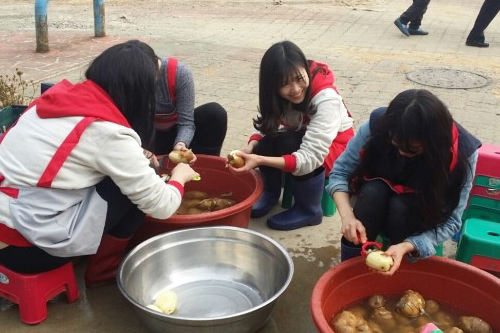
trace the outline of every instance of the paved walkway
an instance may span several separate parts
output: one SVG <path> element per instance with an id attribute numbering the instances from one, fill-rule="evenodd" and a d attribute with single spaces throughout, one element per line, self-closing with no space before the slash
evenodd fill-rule
<path id="1" fill-rule="evenodd" d="M 244 147 L 258 103 L 258 69 L 261 56 L 272 43 L 287 38 L 300 46 L 309 58 L 329 64 L 336 74 L 338 87 L 358 125 L 366 119 L 373 108 L 386 105 L 400 91 L 411 88 L 426 88 L 437 94 L 449 107 L 456 119 L 484 142 L 500 144 L 500 18 L 496 18 L 485 33 L 491 46 L 487 49 L 467 47 L 464 43 L 481 5 L 482 0 L 432 0 L 423 22 L 431 35 L 404 37 L 392 22 L 409 4 L 410 0 L 335 0 L 325 1 L 283 0 L 283 5 L 274 5 L 272 0 L 227 1 L 108 0 L 106 4 L 106 38 L 94 38 L 91 0 L 52 0 L 48 10 L 50 53 L 35 54 L 33 1 L 2 0 L 0 4 L 0 37 L 3 41 L 0 56 L 0 74 L 14 74 L 14 68 L 22 69 L 25 79 L 54 82 L 62 78 L 78 81 L 90 60 L 110 45 L 133 38 L 149 42 L 158 53 L 176 56 L 193 69 L 197 93 L 197 104 L 212 101 L 220 102 L 229 112 L 229 128 L 223 152 Z M 320 226 L 289 232 L 275 232 L 266 228 L 264 219 L 251 220 L 251 228 L 272 236 L 286 246 L 294 258 L 296 272 L 293 283 L 278 304 L 272 320 L 261 332 L 304 333 L 315 332 L 309 313 L 309 299 L 311 290 L 318 277 L 338 261 L 339 217 L 326 218 Z M 60 299 L 49 303 L 49 319 L 41 325 L 29 328 L 19 322 L 16 307 L 0 301 L 0 332 L 147 332 L 114 286 L 87 291 L 81 283 L 82 298 L 72 307 Z M 488 77 L 491 84 L 479 89 L 449 89 L 426 87 L 407 80 L 406 73 L 425 68 L 444 68 L 475 72 Z M 453 255 L 453 244 L 448 244 L 448 254 Z M 76 268 L 80 274 L 83 267 Z"/>

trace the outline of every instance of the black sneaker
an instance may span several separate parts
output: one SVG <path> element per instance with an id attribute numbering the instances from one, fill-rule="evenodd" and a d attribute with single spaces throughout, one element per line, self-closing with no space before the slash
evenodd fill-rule
<path id="1" fill-rule="evenodd" d="M 429 32 L 422 29 L 420 27 L 416 29 L 409 27 L 408 30 L 409 34 L 412 35 L 428 35 L 429 33 Z"/>
<path id="2" fill-rule="evenodd" d="M 489 43 L 480 41 L 466 41 L 466 45 L 469 46 L 479 47 L 484 48 L 489 47 Z"/>
<path id="3" fill-rule="evenodd" d="M 407 25 L 406 25 L 402 23 L 400 18 L 397 18 L 394 22 L 394 23 L 403 34 L 407 36 L 410 36 Z"/>

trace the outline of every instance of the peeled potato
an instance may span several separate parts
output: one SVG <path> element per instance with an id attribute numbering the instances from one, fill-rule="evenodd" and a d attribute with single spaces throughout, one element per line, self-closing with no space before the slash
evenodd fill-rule
<path id="1" fill-rule="evenodd" d="M 368 254 L 366 258 L 366 262 L 367 266 L 371 268 L 382 272 L 385 272 L 389 271 L 394 263 L 392 257 L 386 254 L 382 251 L 373 251 Z"/>
<path id="2" fill-rule="evenodd" d="M 170 161 L 177 164 L 181 163 L 185 163 L 187 164 L 194 159 L 194 155 L 192 151 L 190 150 L 183 151 L 179 150 L 173 150 L 173 151 L 169 153 L 169 157 Z"/>
<path id="3" fill-rule="evenodd" d="M 157 298 L 154 305 L 156 305 L 162 312 L 166 314 L 170 314 L 174 312 L 176 308 L 177 304 L 177 296 L 175 292 L 168 290 L 160 293 Z"/>
<path id="4" fill-rule="evenodd" d="M 159 312 L 163 312 L 159 307 L 154 304 L 151 304 L 146 307 L 148 308 L 155 311 Z"/>
<path id="5" fill-rule="evenodd" d="M 245 161 L 242 157 L 237 155 L 236 153 L 240 151 L 237 150 L 233 150 L 235 151 L 232 151 L 227 155 L 228 163 L 235 168 L 240 168 L 244 166 L 245 165 Z"/>

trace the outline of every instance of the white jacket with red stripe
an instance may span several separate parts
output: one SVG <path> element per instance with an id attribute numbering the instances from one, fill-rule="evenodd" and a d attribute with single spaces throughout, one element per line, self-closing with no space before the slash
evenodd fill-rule
<path id="1" fill-rule="evenodd" d="M 109 121 L 95 121 L 88 126 L 82 134 L 78 143 L 67 158 L 52 182 L 51 188 L 72 190 L 90 187 L 102 181 L 106 176 L 110 176 L 123 193 L 145 213 L 153 217 L 162 219 L 171 217 L 180 205 L 183 190 L 181 186 L 165 184 L 149 165 L 149 160 L 145 158 L 139 137 L 135 131 L 125 126 Z M 15 188 L 35 187 L 48 164 L 63 141 L 83 117 L 75 116 L 48 118 L 40 118 L 37 106 L 33 106 L 20 117 L 17 124 L 8 131 L 0 145 L 0 174 L 5 178 L 0 185 L 0 223 L 12 228 L 9 205 L 11 198 L 1 188 L 11 187 Z M 73 102 L 76 109 L 102 108 L 103 100 L 96 99 L 94 105 L 89 105 L 88 101 L 82 99 L 80 92 Z"/>

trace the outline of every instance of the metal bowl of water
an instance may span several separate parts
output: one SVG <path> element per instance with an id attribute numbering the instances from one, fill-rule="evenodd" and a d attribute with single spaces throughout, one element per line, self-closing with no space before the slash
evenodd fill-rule
<path id="1" fill-rule="evenodd" d="M 159 235 L 141 243 L 128 254 L 120 266 L 117 277 L 118 287 L 127 300 L 131 302 L 143 323 L 154 333 L 252 333 L 260 329 L 270 317 L 279 297 L 286 289 L 290 283 L 293 275 L 293 263 L 288 253 L 279 243 L 264 235 L 247 229 L 232 227 L 209 227 L 181 230 Z M 159 293 L 167 289 L 176 292 L 178 300 L 177 307 L 173 314 L 167 315 L 145 307 L 153 303 Z"/>

